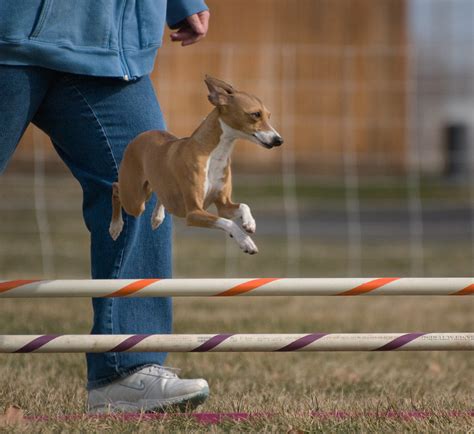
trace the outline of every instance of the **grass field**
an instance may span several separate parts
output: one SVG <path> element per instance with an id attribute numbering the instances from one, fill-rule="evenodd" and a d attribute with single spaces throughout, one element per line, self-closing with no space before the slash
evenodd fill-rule
<path id="1" fill-rule="evenodd" d="M 472 355 L 460 352 L 391 353 L 335 353 L 277 354 L 244 353 L 228 354 L 171 354 L 166 364 L 182 368 L 182 377 L 205 377 L 211 386 L 211 396 L 200 412 L 270 412 L 274 415 L 241 422 L 225 422 L 205 428 L 189 418 L 176 417 L 161 421 L 131 422 L 82 418 L 70 421 L 54 420 L 55 416 L 84 413 L 86 394 L 84 388 L 85 368 L 83 355 L 0 355 L 0 411 L 11 404 L 19 405 L 29 415 L 49 415 L 53 421 L 12 428 L 11 432 L 148 432 L 193 431 L 351 432 L 355 431 L 388 432 L 412 431 L 435 432 L 473 432 L 472 416 L 449 417 L 449 410 L 472 410 L 474 376 Z M 437 332 L 473 331 L 474 298 L 413 297 L 409 298 L 280 298 L 217 299 L 175 299 L 175 333 L 275 332 Z M 1 186 L 0 273 L 2 278 L 42 276 L 42 265 L 35 217 L 32 211 L 32 184 L 13 185 L 8 178 Z M 60 190 L 52 183 L 46 185 L 46 197 L 54 254 L 55 276 L 65 278 L 88 277 L 88 240 L 80 216 L 80 197 L 77 187 L 69 181 L 62 181 Z M 89 300 L 5 300 L 0 301 L 0 328 L 2 334 L 57 333 L 88 333 L 90 326 L 91 312 Z M 226 249 L 231 249 L 220 235 L 191 237 L 178 226 L 175 247 L 175 275 L 183 277 L 223 276 L 226 265 Z M 342 241 L 334 242 L 303 236 L 297 269 L 300 276 L 345 276 L 347 272 L 347 245 Z M 470 237 L 463 240 L 445 242 L 426 240 L 423 247 L 425 274 L 429 276 L 472 276 L 472 249 Z M 261 253 L 254 258 L 232 251 L 232 267 L 241 276 L 283 276 L 287 274 L 287 244 L 284 236 L 257 236 Z M 362 254 L 362 275 L 407 275 L 410 271 L 407 241 L 401 240 L 364 242 Z M 432 412 L 433 416 L 421 419 L 387 418 L 373 416 L 390 410 L 397 411 L 422 410 Z M 309 411 L 345 411 L 358 416 L 340 419 L 309 417 Z M 251 204 L 260 201 L 256 196 L 247 198 Z M 264 224 L 265 215 L 262 211 L 259 224 Z M 338 195 L 327 193 L 334 202 Z M 377 200 L 367 192 L 367 200 Z"/>

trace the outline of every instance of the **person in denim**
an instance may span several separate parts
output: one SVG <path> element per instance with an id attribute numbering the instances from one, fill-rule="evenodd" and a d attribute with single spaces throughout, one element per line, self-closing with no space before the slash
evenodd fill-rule
<path id="1" fill-rule="evenodd" d="M 165 130 L 166 125 L 149 76 L 157 50 L 161 43 L 165 19 L 171 27 L 179 29 L 171 35 L 171 39 L 187 46 L 206 36 L 209 14 L 203 0 L 83 0 L 80 7 L 72 0 L 1 0 L 0 12 L 0 174 L 4 170 L 30 121 L 49 136 L 54 148 L 83 188 L 83 216 L 91 237 L 91 275 L 97 279 L 138 278 L 168 278 L 172 276 L 171 217 L 167 215 L 162 225 L 154 232 L 149 222 L 156 197 L 152 197 L 143 215 L 137 218 L 124 214 L 124 231 L 117 241 L 113 241 L 108 232 L 111 210 L 111 185 L 116 181 L 121 160 L 127 144 L 141 132 L 154 129 Z M 204 380 L 181 380 L 172 370 L 162 367 L 167 353 L 104 353 L 87 355 L 89 402 L 89 411 L 121 410 L 125 411 L 161 409 L 172 404 L 198 404 L 208 396 L 208 386 Z M 93 298 L 94 319 L 92 334 L 135 334 L 170 333 L 172 328 L 172 303 L 170 298 Z"/>

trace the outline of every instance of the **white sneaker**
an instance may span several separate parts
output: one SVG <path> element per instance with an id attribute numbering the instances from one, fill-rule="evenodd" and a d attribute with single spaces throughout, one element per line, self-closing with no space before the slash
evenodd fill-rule
<path id="1" fill-rule="evenodd" d="M 148 365 L 133 374 L 102 387 L 90 390 L 88 394 L 88 413 L 122 412 L 163 411 L 171 406 L 175 406 L 180 410 L 196 407 L 205 401 L 209 394 L 208 382 L 203 379 L 180 379 L 172 368 L 168 368 L 157 365 Z"/>

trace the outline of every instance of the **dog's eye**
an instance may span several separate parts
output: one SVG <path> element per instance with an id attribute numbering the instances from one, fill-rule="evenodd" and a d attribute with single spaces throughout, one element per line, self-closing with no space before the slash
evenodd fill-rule
<path id="1" fill-rule="evenodd" d="M 250 116 L 254 118 L 255 119 L 260 119 L 262 115 L 261 111 L 256 111 L 258 112 L 254 112 L 250 113 Z"/>

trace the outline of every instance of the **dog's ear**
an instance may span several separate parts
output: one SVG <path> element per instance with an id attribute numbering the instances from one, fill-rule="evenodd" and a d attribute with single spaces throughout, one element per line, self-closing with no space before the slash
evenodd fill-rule
<path id="1" fill-rule="evenodd" d="M 212 105 L 218 106 L 227 105 L 235 92 L 231 85 L 223 81 L 210 76 L 206 74 L 205 81 L 208 88 L 209 92 L 208 98 Z"/>

